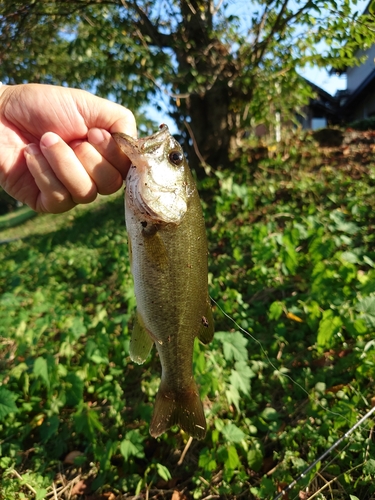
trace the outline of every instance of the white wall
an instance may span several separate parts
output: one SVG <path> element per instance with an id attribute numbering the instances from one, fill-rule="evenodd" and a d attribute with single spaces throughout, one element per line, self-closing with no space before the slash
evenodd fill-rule
<path id="1" fill-rule="evenodd" d="M 375 44 L 365 51 L 359 51 L 359 56 L 366 55 L 367 58 L 364 64 L 347 69 L 347 88 L 350 92 L 354 92 L 359 86 L 375 68 Z"/>

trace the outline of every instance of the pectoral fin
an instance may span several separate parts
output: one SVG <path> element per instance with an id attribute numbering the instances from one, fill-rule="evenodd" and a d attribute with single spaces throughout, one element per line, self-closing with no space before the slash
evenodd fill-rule
<path id="1" fill-rule="evenodd" d="M 130 356 L 133 361 L 138 364 L 142 364 L 147 358 L 153 345 L 153 341 L 147 331 L 143 323 L 141 316 L 137 313 L 134 325 L 130 342 Z"/>
<path id="2" fill-rule="evenodd" d="M 201 318 L 202 324 L 198 336 L 199 339 L 202 343 L 207 344 L 211 342 L 213 338 L 214 334 L 214 324 L 211 306 L 209 298 L 207 298 L 207 305 L 205 314 Z"/>

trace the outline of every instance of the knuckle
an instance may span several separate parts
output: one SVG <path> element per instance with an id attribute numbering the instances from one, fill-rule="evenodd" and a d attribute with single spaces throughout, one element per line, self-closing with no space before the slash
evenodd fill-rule
<path id="1" fill-rule="evenodd" d="M 93 184 L 90 189 L 86 190 L 76 191 L 75 193 L 71 193 L 73 201 L 77 204 L 88 204 L 94 201 L 97 197 L 98 192 L 95 186 Z"/>
<path id="2" fill-rule="evenodd" d="M 112 194 L 116 192 L 122 187 L 123 181 L 122 177 L 118 172 L 114 179 L 110 182 L 102 183 L 98 186 L 98 190 L 99 194 L 104 195 L 108 195 Z"/>

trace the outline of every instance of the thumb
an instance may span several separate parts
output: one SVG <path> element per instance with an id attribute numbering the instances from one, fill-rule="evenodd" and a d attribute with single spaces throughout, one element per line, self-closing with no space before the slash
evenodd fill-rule
<path id="1" fill-rule="evenodd" d="M 111 133 L 124 133 L 134 138 L 137 138 L 137 131 L 135 118 L 132 112 L 126 108 L 123 108 L 127 113 L 114 122 L 109 131 Z"/>
<path id="2" fill-rule="evenodd" d="M 121 132 L 133 137 L 137 137 L 137 131 L 135 118 L 132 112 L 127 108 L 118 104 L 108 100 L 83 91 L 78 91 L 79 93 L 74 96 L 80 100 L 77 104 L 88 129 L 95 128 L 102 128 L 111 133 L 117 132 Z"/>

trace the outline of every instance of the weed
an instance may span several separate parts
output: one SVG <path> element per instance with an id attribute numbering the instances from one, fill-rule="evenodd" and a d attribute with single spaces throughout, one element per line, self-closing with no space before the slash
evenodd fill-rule
<path id="1" fill-rule="evenodd" d="M 143 366 L 134 365 L 129 359 L 129 331 L 135 306 L 121 196 L 58 217 L 40 216 L 4 233 L 5 238 L 24 237 L 1 246 L 0 289 L 0 499 L 9 500 L 28 497 L 49 498 L 98 492 L 129 499 L 143 493 L 151 498 L 186 497 L 247 498 L 268 499 L 298 475 L 365 413 L 371 405 L 375 372 L 375 258 L 374 243 L 375 167 L 369 150 L 363 151 L 366 161 L 358 162 L 358 150 L 352 153 L 346 144 L 334 150 L 319 150 L 312 140 L 298 141 L 272 149 L 255 159 L 245 148 L 236 170 L 214 174 L 200 184 L 209 237 L 211 296 L 220 307 L 214 306 L 217 334 L 209 347 L 195 343 L 194 370 L 204 402 L 209 427 L 205 440 L 193 443 L 177 428 L 155 440 L 147 434 L 160 373 L 155 351 Z M 329 462 L 317 465 L 298 486 L 304 495 L 319 491 L 320 498 L 370 498 L 375 494 L 373 424 L 370 420 L 354 432 Z M 225 316 L 220 309 L 232 317 L 240 328 Z M 255 340 L 241 333 L 245 328 Z"/>

